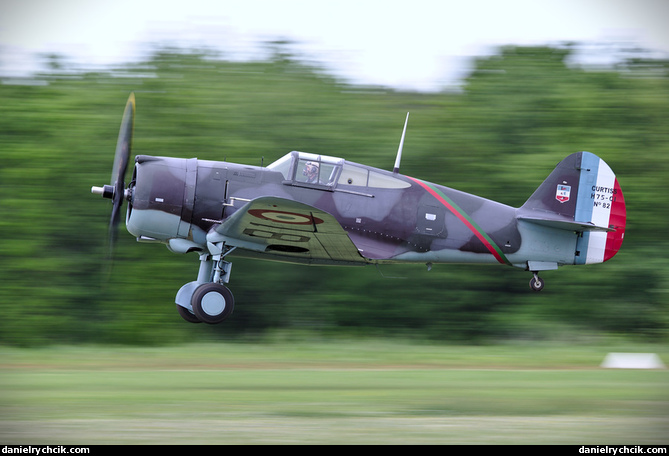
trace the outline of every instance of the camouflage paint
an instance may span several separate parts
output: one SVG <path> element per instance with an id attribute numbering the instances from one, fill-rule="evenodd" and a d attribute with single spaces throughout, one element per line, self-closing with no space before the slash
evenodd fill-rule
<path id="1" fill-rule="evenodd" d="M 499 263 L 510 265 L 511 264 L 497 244 L 484 232 L 474 220 L 447 196 L 434 185 L 414 178 L 408 178 L 417 183 L 432 195 L 462 222 L 480 240 Z"/>
<path id="2" fill-rule="evenodd" d="M 337 159 L 337 173 L 345 165 L 357 168 L 356 177 L 367 171 L 381 187 L 370 186 L 371 176 L 364 182 L 340 181 L 334 185 L 318 185 L 299 182 L 297 164 L 303 153 L 293 152 L 283 161 L 291 167 L 282 170 L 195 159 L 137 156 L 132 185 L 132 193 L 127 220 L 128 230 L 140 240 L 162 242 L 175 251 L 207 251 L 207 242 L 223 242 L 241 247 L 236 253 L 277 260 L 313 264 L 361 264 L 396 261 L 497 263 L 526 268 L 529 261 L 547 264 L 549 269 L 562 264 L 579 264 L 579 251 L 573 247 L 576 241 L 599 233 L 590 233 L 592 220 L 579 220 L 576 202 L 584 200 L 583 191 L 586 174 L 581 172 L 582 157 L 599 159 L 593 155 L 573 154 L 562 161 L 522 208 L 518 209 L 421 180 Z M 306 231 L 295 232 L 297 226 L 317 234 L 318 226 L 302 205 L 332 216 L 358 250 L 359 260 L 338 253 L 333 257 L 304 247 Z M 226 232 L 227 222 L 237 211 L 247 211 L 252 207 L 255 214 L 268 215 L 248 219 L 253 226 L 237 227 L 235 232 Z M 275 197 L 285 201 L 284 206 L 295 202 L 302 212 L 285 209 L 278 200 L 274 207 L 255 207 L 249 202 L 263 197 Z M 611 258 L 622 239 L 603 232 L 608 248 L 605 258 Z M 617 186 L 618 200 L 618 226 L 624 228 L 624 200 Z M 280 224 L 268 229 L 271 220 Z M 531 225 L 519 225 L 519 221 L 529 221 Z"/>

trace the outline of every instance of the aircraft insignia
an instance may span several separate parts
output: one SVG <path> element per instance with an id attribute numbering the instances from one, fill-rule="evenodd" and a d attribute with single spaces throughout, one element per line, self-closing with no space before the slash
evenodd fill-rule
<path id="1" fill-rule="evenodd" d="M 570 197 L 571 186 L 563 185 L 558 183 L 556 193 L 556 198 L 559 202 L 564 203 L 568 201 L 569 201 Z"/>

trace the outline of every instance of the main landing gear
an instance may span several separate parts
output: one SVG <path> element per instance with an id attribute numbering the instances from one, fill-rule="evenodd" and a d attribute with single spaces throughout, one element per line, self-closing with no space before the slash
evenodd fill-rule
<path id="1" fill-rule="evenodd" d="M 210 253 L 203 253 L 200 257 L 200 267 L 197 280 L 184 285 L 178 292 L 176 297 L 177 311 L 183 319 L 191 323 L 198 323 L 217 324 L 223 321 L 231 315 L 234 309 L 234 297 L 231 291 L 223 284 L 228 283 L 232 264 L 224 260 L 224 257 L 236 248 L 209 244 Z"/>
<path id="2" fill-rule="evenodd" d="M 192 312 L 197 319 L 208 324 L 216 324 L 222 322 L 232 313 L 234 306 L 234 298 L 231 291 L 226 287 L 217 283 L 206 283 L 198 287 L 195 291 L 191 299 Z"/>
<path id="3" fill-rule="evenodd" d="M 538 276 L 538 272 L 533 272 L 534 277 L 530 280 L 530 287 L 533 291 L 537 292 L 541 291 L 544 287 L 545 283 L 543 279 Z"/>

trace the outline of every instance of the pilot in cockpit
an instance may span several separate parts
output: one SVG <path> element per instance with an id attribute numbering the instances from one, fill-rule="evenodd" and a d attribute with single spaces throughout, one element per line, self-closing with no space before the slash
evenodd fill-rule
<path id="1" fill-rule="evenodd" d="M 310 161 L 306 163 L 303 171 L 303 175 L 307 177 L 306 182 L 309 183 L 318 183 L 319 163 Z"/>

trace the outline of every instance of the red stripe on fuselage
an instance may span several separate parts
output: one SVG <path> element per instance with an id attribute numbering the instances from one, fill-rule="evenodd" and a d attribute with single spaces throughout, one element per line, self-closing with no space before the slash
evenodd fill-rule
<path id="1" fill-rule="evenodd" d="M 417 183 L 440 202 L 452 213 L 471 230 L 474 235 L 479 239 L 500 264 L 509 264 L 508 260 L 502 256 L 481 231 L 466 215 L 462 213 L 461 209 L 452 205 L 434 189 L 425 183 L 409 176 L 405 176 Z"/>

